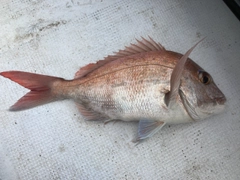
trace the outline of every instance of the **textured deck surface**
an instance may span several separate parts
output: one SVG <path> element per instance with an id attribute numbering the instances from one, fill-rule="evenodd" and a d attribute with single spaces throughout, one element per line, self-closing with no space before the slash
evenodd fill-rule
<path id="1" fill-rule="evenodd" d="M 80 67 L 100 59 L 130 44 L 135 42 L 135 38 L 151 36 L 155 40 L 163 44 L 166 49 L 184 53 L 199 40 L 203 37 L 207 37 L 194 51 L 190 57 L 212 75 L 216 83 L 226 96 L 228 101 L 225 112 L 198 123 L 166 126 L 153 137 L 136 146 L 131 142 L 137 131 L 137 124 L 121 122 L 104 124 L 100 122 L 85 122 L 72 101 L 56 102 L 29 110 L 15 113 L 6 111 L 10 106 L 27 91 L 19 85 L 1 77 L 0 82 L 0 180 L 59 179 L 185 179 L 228 179 L 234 180 L 240 179 L 240 80 L 240 23 L 223 2 L 218 0 L 204 0 L 200 1 L 180 0 L 159 1 L 127 0 L 63 0 L 57 2 L 53 0 L 20 0 L 12 1 L 2 0 L 0 8 L 0 71 L 15 70 L 20 70 L 63 77 L 70 80 Z"/>

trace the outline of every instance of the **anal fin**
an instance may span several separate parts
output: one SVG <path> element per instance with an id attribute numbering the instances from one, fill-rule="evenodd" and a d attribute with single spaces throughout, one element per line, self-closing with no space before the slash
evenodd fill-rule
<path id="1" fill-rule="evenodd" d="M 140 142 L 138 141 L 143 140 L 152 136 L 162 128 L 165 124 L 164 122 L 160 121 L 143 120 L 140 120 L 139 123 L 138 129 L 138 133 L 137 138 L 132 142 Z"/>
<path id="2" fill-rule="evenodd" d="M 91 109 L 92 108 L 88 108 L 83 105 L 76 102 L 76 104 L 82 116 L 83 116 L 87 119 L 85 120 L 94 121 L 108 120 L 110 118 L 108 117 L 107 117 L 104 115 Z"/>

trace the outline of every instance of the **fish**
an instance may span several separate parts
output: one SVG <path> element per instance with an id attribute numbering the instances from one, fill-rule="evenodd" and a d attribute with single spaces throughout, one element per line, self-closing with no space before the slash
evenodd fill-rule
<path id="1" fill-rule="evenodd" d="M 75 77 L 71 80 L 67 80 L 60 77 L 51 76 L 19 71 L 9 71 L 1 72 L 0 75 L 13 81 L 30 90 L 30 91 L 17 101 L 9 110 L 14 111 L 24 110 L 55 101 L 69 99 L 74 101 L 85 120 L 100 121 L 106 123 L 117 120 L 128 121 L 139 121 L 137 135 L 133 142 L 139 142 L 154 135 L 166 124 L 177 124 L 182 123 L 195 122 L 221 112 L 225 108 L 226 97 L 217 86 L 214 82 L 211 75 L 189 58 L 190 54 L 193 50 L 202 40 L 197 43 L 184 54 L 177 53 L 166 49 L 150 37 L 147 39 L 142 37 L 141 40 L 136 39 L 137 42 L 128 46 L 112 55 L 110 55 L 103 59 L 85 66 L 75 73 Z"/>

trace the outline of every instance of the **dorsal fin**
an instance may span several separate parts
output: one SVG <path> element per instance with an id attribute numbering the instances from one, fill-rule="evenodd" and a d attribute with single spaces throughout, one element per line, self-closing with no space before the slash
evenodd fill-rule
<path id="1" fill-rule="evenodd" d="M 95 63 L 91 63 L 79 69 L 79 71 L 77 71 L 75 75 L 75 79 L 83 77 L 92 72 L 96 69 L 110 62 L 123 57 L 129 56 L 140 53 L 152 51 L 165 51 L 165 49 L 160 43 L 156 43 L 150 36 L 148 40 L 142 37 L 142 39 L 141 41 L 137 39 L 136 38 L 137 44 L 132 44 L 129 46 L 125 47 L 125 49 L 123 50 L 119 50 L 118 52 L 114 52 L 115 55 L 110 55 L 104 58 L 104 60 L 101 60 Z"/>

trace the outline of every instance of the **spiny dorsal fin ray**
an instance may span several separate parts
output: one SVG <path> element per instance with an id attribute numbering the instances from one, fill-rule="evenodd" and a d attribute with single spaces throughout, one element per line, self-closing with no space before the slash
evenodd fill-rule
<path id="1" fill-rule="evenodd" d="M 148 36 L 152 44 L 156 46 L 155 47 L 159 50 L 165 50 L 165 49 L 160 43 L 156 43 L 150 36 Z"/>
<path id="2" fill-rule="evenodd" d="M 103 59 L 105 60 L 101 60 L 95 63 L 91 63 L 81 68 L 80 69 L 80 70 L 76 72 L 75 77 L 76 78 L 74 79 L 83 77 L 97 69 L 102 66 L 110 62 L 123 57 L 129 56 L 140 53 L 152 51 L 165 51 L 165 49 L 161 44 L 157 43 L 150 37 L 149 36 L 149 40 L 146 39 L 142 37 L 142 39 L 141 41 L 137 39 L 136 38 L 137 43 L 136 44 L 132 44 L 129 46 L 125 47 L 125 49 L 123 50 L 119 50 L 118 52 L 114 52 L 115 55 L 110 55 L 105 58 Z"/>
<path id="3" fill-rule="evenodd" d="M 149 48 L 151 51 L 155 51 L 156 49 L 160 50 L 158 48 L 154 46 L 154 43 L 153 43 L 142 37 L 142 38 L 144 42 Z"/>
<path id="4" fill-rule="evenodd" d="M 149 48 L 145 41 L 144 40 L 144 39 L 141 41 L 137 39 L 135 40 L 138 42 L 138 46 L 139 46 L 146 52 L 151 51 L 151 48 Z"/>

